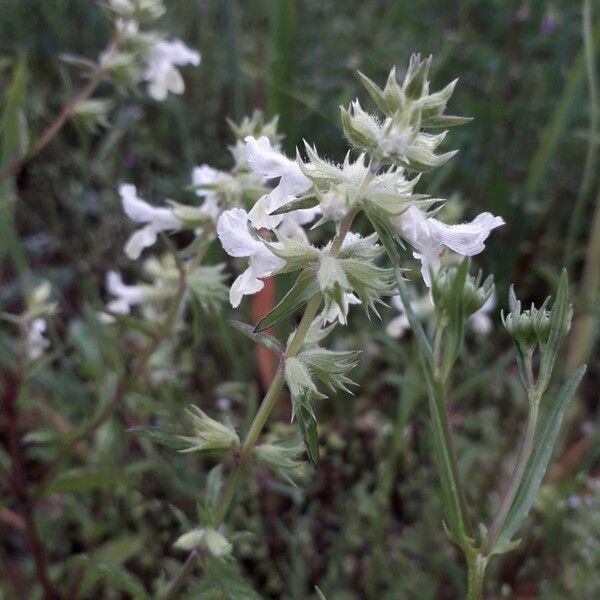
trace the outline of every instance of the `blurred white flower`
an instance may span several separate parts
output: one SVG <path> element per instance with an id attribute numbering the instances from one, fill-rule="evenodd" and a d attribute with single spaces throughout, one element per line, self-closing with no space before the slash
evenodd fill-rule
<path id="1" fill-rule="evenodd" d="M 246 152 L 248 165 L 254 172 L 265 180 L 270 180 L 279 178 L 279 182 L 273 190 L 258 200 L 249 213 L 249 218 L 253 226 L 258 229 L 265 228 L 273 230 L 281 224 L 284 219 L 284 215 L 272 215 L 271 213 L 291 201 L 296 197 L 312 187 L 312 182 L 303 173 L 297 162 L 288 158 L 272 146 L 270 141 L 265 135 L 257 139 L 249 135 L 246 139 Z M 285 219 L 289 221 L 289 225 L 298 233 L 297 225 L 305 224 L 313 220 L 319 209 L 314 208 L 294 211 L 294 217 L 289 219 L 289 213 L 285 215 Z"/>
<path id="2" fill-rule="evenodd" d="M 210 189 L 203 189 L 203 186 L 212 186 L 216 185 L 222 180 L 224 175 L 228 177 L 228 175 L 206 164 L 194 168 L 192 172 L 192 184 L 195 189 L 195 193 L 199 196 L 204 198 L 204 201 L 200 208 L 213 219 L 217 220 L 220 212 L 220 208 L 217 193 Z"/>
<path id="3" fill-rule="evenodd" d="M 148 82 L 148 92 L 151 97 L 158 101 L 164 100 L 169 92 L 176 94 L 182 94 L 185 88 L 184 80 L 176 66 L 181 66 L 189 64 L 196 66 L 200 64 L 201 57 L 198 52 L 189 48 L 180 40 L 169 41 L 161 40 L 154 43 L 149 50 L 144 80 Z"/>
<path id="4" fill-rule="evenodd" d="M 26 340 L 25 340 L 27 356 L 29 360 L 33 361 L 41 357 L 50 344 L 49 340 L 43 336 L 47 329 L 47 323 L 45 319 L 41 318 L 35 319 L 26 326 Z"/>
<path id="5" fill-rule="evenodd" d="M 415 248 L 414 257 L 421 261 L 422 265 L 421 272 L 427 286 L 431 287 L 431 273 L 435 273 L 439 270 L 441 254 L 444 250 L 444 246 L 463 256 L 472 256 L 482 252 L 485 247 L 484 243 L 492 230 L 504 224 L 504 220 L 487 212 L 481 213 L 472 222 L 453 225 L 447 225 L 432 217 L 428 217 L 424 212 L 415 206 L 411 206 L 400 215 L 391 219 L 401 236 Z"/>
<path id="6" fill-rule="evenodd" d="M 496 307 L 497 301 L 495 292 L 494 291 L 479 310 L 478 310 L 469 317 L 468 322 L 475 332 L 482 335 L 486 335 L 491 332 L 493 324 L 489 315 L 493 310 Z"/>
<path id="7" fill-rule="evenodd" d="M 486 301 L 483 306 L 469 317 L 468 323 L 475 333 L 482 335 L 486 335 L 490 333 L 492 328 L 492 321 L 489 314 L 496 306 L 496 297 L 494 292 Z M 400 296 L 394 296 L 391 301 L 393 306 L 398 310 L 399 314 L 388 323 L 386 330 L 391 337 L 398 338 L 402 337 L 406 331 L 410 330 L 410 324 L 406 314 L 406 310 Z M 432 317 L 435 311 L 433 303 L 429 293 L 418 299 L 411 301 L 410 305 L 416 317 L 423 320 Z"/>
<path id="8" fill-rule="evenodd" d="M 152 246 L 156 241 L 158 233 L 165 231 L 178 231 L 182 225 L 181 221 L 176 217 L 171 209 L 154 207 L 138 197 L 136 187 L 131 184 L 122 184 L 119 188 L 119 193 L 121 198 L 124 211 L 129 218 L 135 222 L 145 224 L 145 226 L 138 230 L 130 237 L 125 246 L 125 251 L 128 257 L 135 260 L 139 257 L 143 249 Z"/>
<path id="9" fill-rule="evenodd" d="M 248 267 L 234 282 L 230 290 L 230 302 L 233 307 L 237 307 L 240 303 L 243 296 L 256 293 L 265 286 L 261 279 L 272 275 L 285 265 L 285 261 L 275 256 L 259 238 L 249 230 L 249 215 L 244 209 L 234 208 L 222 213 L 217 224 L 217 233 L 223 247 L 230 256 L 237 257 L 249 257 Z"/>
<path id="10" fill-rule="evenodd" d="M 125 315 L 131 313 L 131 307 L 143 303 L 145 299 L 145 295 L 142 286 L 136 285 L 128 285 L 123 282 L 121 274 L 115 271 L 109 271 L 106 276 L 105 281 L 105 286 L 108 293 L 115 297 L 107 303 L 106 308 L 111 312 Z M 109 319 L 105 321 L 112 320 L 109 315 Z"/>

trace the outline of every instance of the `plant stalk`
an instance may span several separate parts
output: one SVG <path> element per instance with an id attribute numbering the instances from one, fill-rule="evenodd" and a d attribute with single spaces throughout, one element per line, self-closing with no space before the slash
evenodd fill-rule
<path id="1" fill-rule="evenodd" d="M 214 525 L 218 527 L 226 517 L 255 445 L 266 423 L 278 400 L 284 385 L 283 365 L 280 365 L 274 378 L 253 420 L 239 452 L 236 464 L 224 488 L 219 511 L 215 517 Z M 286 352 L 286 357 L 295 356 L 301 349 L 311 324 L 317 316 L 322 300 L 322 294 L 317 294 L 308 303 L 295 333 Z M 331 253 L 334 257 L 338 255 L 356 214 L 356 210 L 348 213 L 340 223 L 337 233 L 332 243 Z M 191 573 L 193 569 L 187 566 L 190 556 L 182 567 L 166 593 L 163 600 L 173 600 L 179 590 Z M 363 190 L 374 175 L 369 172 L 365 177 L 359 189 Z M 191 553 L 196 553 L 198 549 L 194 549 Z"/>
<path id="2" fill-rule="evenodd" d="M 467 600 L 481 600 L 483 595 L 483 585 L 488 558 L 478 553 L 473 553 L 472 555 L 467 557 L 468 573 L 468 585 Z"/>

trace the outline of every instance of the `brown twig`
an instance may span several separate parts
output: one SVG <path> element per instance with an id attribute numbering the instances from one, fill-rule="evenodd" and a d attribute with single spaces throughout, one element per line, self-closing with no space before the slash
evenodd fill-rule
<path id="1" fill-rule="evenodd" d="M 47 567 L 45 553 L 37 531 L 33 506 L 27 485 L 18 435 L 17 414 L 16 406 L 21 387 L 21 379 L 14 375 L 5 373 L 3 375 L 4 409 L 6 417 L 6 433 L 12 468 L 11 470 L 10 483 L 15 497 L 21 505 L 28 545 L 35 564 L 37 576 L 44 591 L 45 599 L 52 600 L 59 598 L 50 579 Z"/>
<path id="2" fill-rule="evenodd" d="M 0 184 L 7 179 L 20 173 L 30 160 L 41 152 L 63 127 L 72 117 L 78 105 L 88 99 L 97 87 L 105 73 L 105 66 L 100 63 L 92 73 L 88 82 L 81 90 L 71 101 L 64 105 L 61 111 L 51 124 L 44 130 L 35 143 L 25 154 L 19 157 L 5 167 L 0 173 Z M 109 56 L 116 51 L 119 41 L 118 35 L 112 41 L 106 51 L 104 64 Z"/>

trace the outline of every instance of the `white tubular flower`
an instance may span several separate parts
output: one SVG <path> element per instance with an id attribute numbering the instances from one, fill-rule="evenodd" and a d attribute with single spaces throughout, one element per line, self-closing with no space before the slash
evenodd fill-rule
<path id="1" fill-rule="evenodd" d="M 28 324 L 26 330 L 26 350 L 28 359 L 32 361 L 36 360 L 41 357 L 50 344 L 49 340 L 44 337 L 47 327 L 47 323 L 45 319 L 41 318 L 37 318 Z"/>
<path id="2" fill-rule="evenodd" d="M 217 194 L 213 191 L 208 189 L 201 189 L 205 186 L 217 185 L 222 178 L 222 172 L 207 165 L 208 164 L 204 164 L 196 167 L 192 170 L 192 183 L 195 188 L 195 193 L 199 196 L 204 198 L 204 202 L 200 208 L 209 216 L 216 221 L 220 213 L 220 208 Z"/>
<path id="3" fill-rule="evenodd" d="M 483 251 L 486 241 L 492 230 L 504 224 L 504 220 L 487 212 L 481 213 L 472 222 L 453 225 L 447 225 L 432 217 L 427 217 L 425 213 L 415 206 L 412 206 L 399 216 L 391 219 L 401 236 L 415 248 L 414 257 L 421 261 L 422 265 L 421 272 L 427 286 L 431 288 L 431 273 L 435 273 L 439 270 L 441 257 L 444 246 L 463 256 L 473 256 Z"/>
<path id="4" fill-rule="evenodd" d="M 183 94 L 185 87 L 184 80 L 176 67 L 189 64 L 196 66 L 200 64 L 201 57 L 199 53 L 189 48 L 180 40 L 168 41 L 162 40 L 154 43 L 149 50 L 147 65 L 143 80 L 148 81 L 148 94 L 157 101 L 163 101 L 169 92 L 176 94 Z"/>
<path id="5" fill-rule="evenodd" d="M 115 297 L 106 304 L 106 309 L 114 313 L 128 315 L 131 311 L 131 307 L 143 303 L 145 299 L 145 295 L 142 286 L 125 284 L 120 273 L 115 271 L 109 271 L 106 276 L 105 281 L 105 286 L 108 293 Z"/>
<path id="6" fill-rule="evenodd" d="M 265 180 L 280 178 L 278 185 L 268 194 L 259 199 L 248 215 L 254 227 L 258 229 L 262 228 L 273 229 L 280 225 L 284 219 L 284 215 L 271 215 L 272 212 L 291 201 L 297 196 L 310 189 L 312 183 L 303 173 L 297 162 L 290 159 L 272 147 L 270 140 L 265 135 L 257 139 L 249 135 L 245 140 L 248 165 L 254 172 Z M 318 212 L 313 209 L 303 209 L 296 212 L 303 224 L 310 222 Z"/>
<path id="7" fill-rule="evenodd" d="M 156 241 L 158 233 L 165 231 L 178 231 L 182 225 L 181 221 L 174 215 L 172 209 L 154 207 L 138 197 L 136 187 L 131 184 L 121 184 L 119 191 L 124 211 L 129 218 L 135 222 L 145 224 L 145 226 L 135 232 L 128 240 L 125 246 L 125 251 L 128 257 L 134 260 L 139 257 L 143 249 L 152 246 Z"/>
<path id="8" fill-rule="evenodd" d="M 480 309 L 478 310 L 469 317 L 468 321 L 473 330 L 480 335 L 487 335 L 491 332 L 493 323 L 489 315 L 496 306 L 497 302 L 496 296 L 494 291 L 489 297 Z"/>
<path id="9" fill-rule="evenodd" d="M 277 271 L 285 266 L 285 261 L 275 256 L 259 238 L 251 233 L 249 226 L 249 215 L 244 209 L 234 208 L 222 213 L 217 224 L 217 233 L 223 247 L 228 254 L 233 257 L 249 257 L 249 266 L 234 282 L 230 290 L 230 303 L 234 308 L 239 305 L 243 296 L 253 294 L 259 291 L 265 286 L 261 279 L 272 275 Z"/>

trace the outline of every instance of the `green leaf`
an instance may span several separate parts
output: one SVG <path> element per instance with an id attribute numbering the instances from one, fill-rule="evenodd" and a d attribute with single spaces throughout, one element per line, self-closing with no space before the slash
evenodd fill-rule
<path id="1" fill-rule="evenodd" d="M 142 436 L 160 445 L 162 445 L 174 450 L 180 451 L 189 447 L 189 444 L 182 436 L 175 433 L 166 431 L 158 427 L 145 427 L 141 426 L 128 429 L 126 433 L 130 433 Z"/>
<path id="2" fill-rule="evenodd" d="M 150 597 L 139 580 L 124 567 L 116 563 L 101 561 L 86 555 L 77 558 L 90 572 L 96 576 L 97 580 L 105 583 L 108 589 L 119 590 L 128 594 L 128 596 L 136 600 L 144 600 Z"/>
<path id="3" fill-rule="evenodd" d="M 325 596 L 322 592 L 318 586 L 315 586 L 315 591 L 317 595 L 318 600 L 327 600 Z"/>
<path id="4" fill-rule="evenodd" d="M 7 92 L 4 108 L 0 125 L 0 172 L 4 171 L 13 161 L 24 155 L 26 143 L 24 135 L 24 123 L 23 108 L 26 97 L 27 76 L 28 72 L 26 60 L 23 56 L 18 62 L 14 72 L 12 80 Z M 14 177 L 10 177 L 0 184 L 0 266 L 5 256 L 9 256 L 22 275 L 27 269 L 27 258 L 22 244 L 15 228 L 12 203 L 15 197 Z"/>
<path id="5" fill-rule="evenodd" d="M 460 265 L 455 274 L 447 303 L 448 309 L 448 342 L 444 359 L 444 368 L 446 373 L 448 373 L 460 353 L 464 339 L 464 333 L 466 318 L 464 306 L 464 289 L 470 265 L 469 259 L 465 258 Z"/>
<path id="6" fill-rule="evenodd" d="M 357 70 L 357 76 L 369 95 L 373 100 L 377 106 L 383 113 L 387 114 L 389 110 L 388 104 L 385 99 L 383 90 L 369 78 L 361 72 Z"/>
<path id="7" fill-rule="evenodd" d="M 256 332 L 252 326 L 236 320 L 230 320 L 230 323 L 234 328 L 254 342 L 264 347 L 278 355 L 282 355 L 284 351 L 282 344 L 278 340 L 271 336 L 263 333 Z"/>
<path id="8" fill-rule="evenodd" d="M 219 592 L 218 598 L 222 600 L 261 600 L 261 598 L 252 587 L 250 583 L 242 576 L 236 564 L 228 560 L 218 558 L 208 555 L 203 561 L 204 570 L 207 586 L 209 590 Z M 205 597 L 200 595 L 196 597 Z"/>
<path id="9" fill-rule="evenodd" d="M 381 216 L 380 211 L 373 203 L 364 200 L 364 211 L 375 231 L 379 239 L 386 251 L 393 265 L 397 265 L 400 259 L 395 239 L 387 220 Z"/>
<path id="10" fill-rule="evenodd" d="M 543 478 L 549 464 L 562 421 L 563 415 L 585 372 L 586 366 L 584 365 L 574 372 L 564 384 L 554 399 L 545 419 L 536 435 L 533 451 L 527 466 L 520 486 L 511 508 L 505 520 L 496 544 L 496 548 L 508 547 L 512 538 L 529 512 L 535 500 Z"/>
<path id="11" fill-rule="evenodd" d="M 423 127 L 430 128 L 445 128 L 462 125 L 466 124 L 473 120 L 472 117 L 468 117 L 449 115 L 439 115 L 431 118 L 427 118 L 423 124 Z"/>
<path id="12" fill-rule="evenodd" d="M 120 324 L 127 328 L 136 330 L 141 332 L 148 336 L 152 337 L 157 334 L 156 327 L 151 324 L 130 315 L 127 315 L 106 310 L 103 311 L 112 317 Z"/>
<path id="13" fill-rule="evenodd" d="M 302 403 L 296 414 L 308 457 L 315 470 L 318 466 L 319 460 L 319 447 L 317 425 L 317 421 L 311 408 Z"/>
<path id="14" fill-rule="evenodd" d="M 541 348 L 541 357 L 538 381 L 538 389 L 542 392 L 547 389 L 550 379 L 555 361 L 564 332 L 564 327 L 568 312 L 570 308 L 568 289 L 568 278 L 566 270 L 563 269 L 558 287 L 556 299 L 551 312 L 551 322 L 550 331 L 547 342 Z"/>
<path id="15" fill-rule="evenodd" d="M 63 472 L 52 481 L 45 490 L 45 495 L 49 495 L 55 493 L 63 493 L 82 492 L 113 487 L 126 483 L 126 477 L 124 473 L 114 470 L 95 470 L 86 468 L 84 469 L 74 469 Z"/>
<path id="16" fill-rule="evenodd" d="M 288 213 L 292 211 L 304 209 L 309 209 L 313 208 L 319 204 L 319 200 L 314 196 L 310 196 L 306 197 L 301 197 L 294 200 L 280 207 L 274 211 L 269 214 L 272 215 L 280 215 Z"/>
<path id="17" fill-rule="evenodd" d="M 260 332 L 273 326 L 286 317 L 292 314 L 305 304 L 321 290 L 313 272 L 304 270 L 300 272 L 292 288 L 286 294 L 274 309 L 257 324 L 254 330 L 256 332 Z"/>

